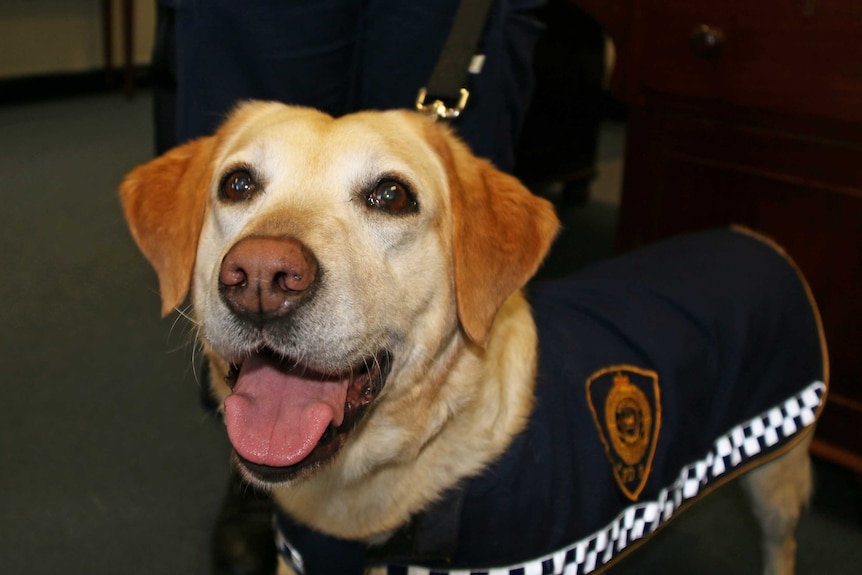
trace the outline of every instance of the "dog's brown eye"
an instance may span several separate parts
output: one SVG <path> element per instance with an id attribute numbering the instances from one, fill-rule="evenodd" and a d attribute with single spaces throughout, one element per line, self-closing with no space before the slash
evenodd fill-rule
<path id="1" fill-rule="evenodd" d="M 414 211 L 417 207 L 417 203 L 411 194 L 402 183 L 392 180 L 383 180 L 376 185 L 368 195 L 367 200 L 369 206 L 389 213 L 398 214 Z"/>
<path id="2" fill-rule="evenodd" d="M 247 200 L 257 192 L 258 186 L 252 175 L 247 170 L 241 169 L 229 173 L 223 180 L 219 194 L 221 198 L 229 201 L 238 202 Z"/>

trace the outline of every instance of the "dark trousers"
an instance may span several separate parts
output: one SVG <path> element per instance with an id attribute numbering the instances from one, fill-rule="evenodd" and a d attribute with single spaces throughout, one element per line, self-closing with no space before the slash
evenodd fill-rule
<path id="1" fill-rule="evenodd" d="M 412 108 L 419 88 L 426 84 L 449 32 L 459 0 L 329 0 L 301 1 L 279 0 L 173 0 L 172 7 L 159 11 L 159 31 L 165 31 L 167 19 L 175 17 L 175 33 L 157 34 L 154 62 L 175 64 L 176 104 L 166 100 L 159 115 L 158 99 L 172 96 L 168 91 L 157 95 L 157 134 L 173 133 L 173 144 L 213 132 L 236 102 L 245 99 L 268 99 L 318 108 L 334 116 L 365 109 Z M 543 0 L 495 0 L 481 40 L 480 52 L 487 56 L 481 73 L 470 78 L 471 98 L 464 116 L 454 124 L 477 154 L 492 159 L 501 169 L 512 170 L 514 142 L 526 110 L 532 85 L 531 67 L 533 46 L 542 28 L 531 13 Z M 171 119 L 168 110 L 175 110 L 176 117 Z"/>

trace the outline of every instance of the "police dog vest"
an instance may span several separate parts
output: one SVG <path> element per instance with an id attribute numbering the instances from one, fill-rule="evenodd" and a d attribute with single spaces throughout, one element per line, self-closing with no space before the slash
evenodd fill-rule
<path id="1" fill-rule="evenodd" d="M 825 401 L 828 365 L 820 318 L 808 288 L 791 261 L 774 245 L 745 231 L 720 230 L 672 239 L 596 265 L 565 279 L 535 284 L 528 293 L 538 331 L 539 357 L 535 407 L 526 427 L 501 458 L 478 476 L 464 480 L 432 507 L 416 516 L 384 546 L 369 548 L 316 533 L 278 512 L 275 520 L 278 548 L 288 563 L 305 575 L 360 574 L 366 566 L 385 565 L 390 575 L 591 573 L 610 564 L 655 531 L 701 495 L 753 467 L 780 455 L 811 431 Z"/>

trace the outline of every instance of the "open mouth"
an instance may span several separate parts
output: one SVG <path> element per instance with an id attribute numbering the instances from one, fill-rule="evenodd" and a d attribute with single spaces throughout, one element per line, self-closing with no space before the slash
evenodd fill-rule
<path id="1" fill-rule="evenodd" d="M 289 358 L 283 358 L 268 348 L 261 348 L 240 363 L 232 364 L 226 380 L 233 392 L 225 401 L 225 422 L 230 440 L 234 448 L 234 461 L 249 478 L 265 484 L 281 483 L 307 476 L 334 458 L 382 389 L 391 365 L 391 354 L 385 350 L 367 357 L 359 364 L 341 371 L 321 371 Z"/>

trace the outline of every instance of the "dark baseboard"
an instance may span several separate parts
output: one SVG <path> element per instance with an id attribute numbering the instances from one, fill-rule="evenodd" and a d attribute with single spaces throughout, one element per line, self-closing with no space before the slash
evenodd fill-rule
<path id="1" fill-rule="evenodd" d="M 0 106 L 13 105 L 103 93 L 124 91 L 124 74 L 122 70 L 116 69 L 108 73 L 103 70 L 39 75 L 4 79 L 0 79 Z M 134 89 L 140 89 L 149 87 L 149 70 L 145 65 L 134 68 Z"/>

